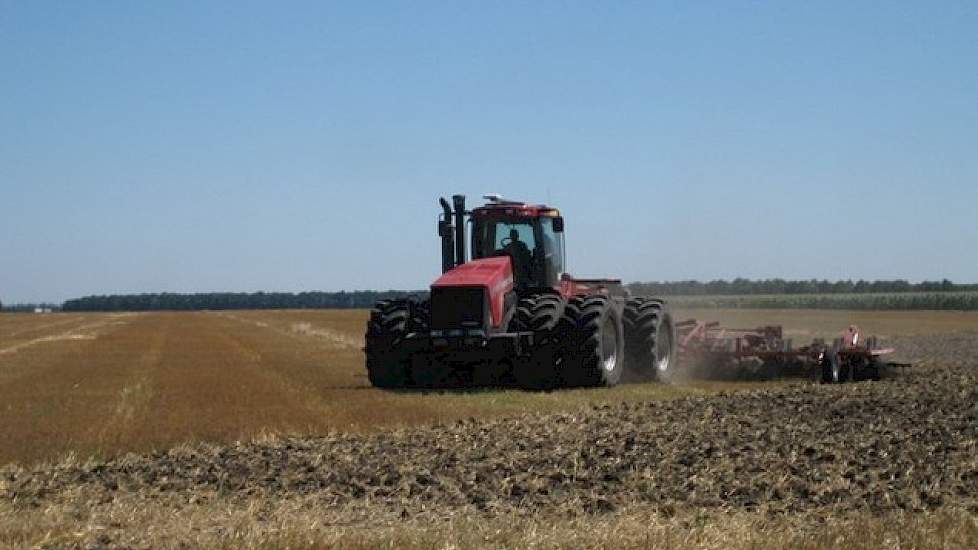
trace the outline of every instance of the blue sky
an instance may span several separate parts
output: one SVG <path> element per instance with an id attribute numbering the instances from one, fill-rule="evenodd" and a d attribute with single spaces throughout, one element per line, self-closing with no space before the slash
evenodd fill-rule
<path id="1" fill-rule="evenodd" d="M 461 191 L 474 199 L 487 192 L 559 206 L 566 217 L 570 271 L 583 276 L 619 276 L 629 281 L 747 277 L 978 280 L 978 2 L 674 2 L 308 2 L 0 2 L 0 301 L 60 300 L 97 292 L 425 288 L 441 267 L 435 231 L 436 197 Z"/>

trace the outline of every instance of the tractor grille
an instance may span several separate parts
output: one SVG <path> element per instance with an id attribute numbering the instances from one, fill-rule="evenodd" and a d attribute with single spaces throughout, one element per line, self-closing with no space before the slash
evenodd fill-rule
<path id="1" fill-rule="evenodd" d="M 450 287 L 440 288 L 436 287 L 431 289 L 431 309 L 432 329 L 437 330 L 470 329 L 485 329 L 487 309 L 484 287 Z"/>

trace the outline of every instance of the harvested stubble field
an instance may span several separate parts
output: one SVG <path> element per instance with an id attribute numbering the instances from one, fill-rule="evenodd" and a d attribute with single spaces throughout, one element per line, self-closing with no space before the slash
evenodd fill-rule
<path id="1" fill-rule="evenodd" d="M 41 321 L 0 319 L 0 349 L 20 348 L 0 356 L 0 393 L 3 397 L 2 462 L 20 462 L 0 468 L 0 545 L 64 547 L 364 547 L 505 547 L 816 548 L 835 547 L 966 548 L 978 545 L 978 361 L 972 356 L 978 341 L 975 315 L 733 311 L 714 314 L 730 326 L 780 322 L 799 339 L 832 334 L 852 320 L 894 342 L 916 366 L 911 372 L 877 383 L 825 387 L 802 380 L 773 383 L 701 383 L 677 386 L 646 384 L 606 390 L 552 392 L 392 393 L 366 389 L 358 350 L 364 312 L 253 312 L 64 317 L 65 325 L 42 327 Z"/>
<path id="2" fill-rule="evenodd" d="M 430 394 L 385 392 L 368 387 L 362 350 L 367 311 L 259 311 L 116 314 L 0 315 L 0 464 L 11 462 L 26 464 L 56 460 L 67 455 L 108 457 L 122 452 L 159 450 L 190 441 L 231 443 L 264 434 L 316 434 L 328 431 L 365 432 L 473 417 L 495 417 L 527 411 L 552 412 L 602 402 L 696 395 L 722 390 L 729 385 L 709 382 L 672 387 L 658 385 L 626 386 L 607 392 L 572 391 L 555 394 L 529 394 L 517 391 L 483 391 Z"/>

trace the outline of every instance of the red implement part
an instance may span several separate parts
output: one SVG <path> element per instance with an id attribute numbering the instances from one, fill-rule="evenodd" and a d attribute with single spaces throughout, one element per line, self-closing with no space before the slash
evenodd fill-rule
<path id="1" fill-rule="evenodd" d="M 579 295 L 592 295 L 597 294 L 615 296 L 624 295 L 624 288 L 620 279 L 597 278 L 591 279 L 586 279 L 574 278 L 566 274 L 561 277 L 559 291 L 562 296 L 567 297 Z"/>
<path id="2" fill-rule="evenodd" d="M 720 327 L 718 322 L 706 322 L 694 320 L 688 320 L 676 324 L 679 341 L 680 361 L 685 356 L 708 354 L 731 360 L 739 360 L 753 358 L 764 360 L 782 360 L 800 353 L 790 348 L 790 341 L 783 338 L 782 326 L 764 326 L 752 329 L 728 328 Z"/>
<path id="3" fill-rule="evenodd" d="M 875 338 L 868 338 L 863 342 L 858 328 L 854 325 L 850 325 L 843 334 L 838 351 L 839 353 L 868 358 L 877 357 L 894 352 L 894 348 L 880 348 L 876 346 Z"/>

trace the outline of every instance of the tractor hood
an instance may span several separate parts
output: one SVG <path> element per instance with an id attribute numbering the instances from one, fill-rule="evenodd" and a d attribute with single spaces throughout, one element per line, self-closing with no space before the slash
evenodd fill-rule
<path id="1" fill-rule="evenodd" d="M 439 289 L 455 287 L 481 287 L 485 289 L 489 299 L 491 318 L 493 327 L 499 327 L 504 315 L 504 303 L 505 295 L 513 290 L 514 282 L 510 256 L 501 256 L 472 260 L 465 263 L 445 273 L 432 284 L 432 289 Z"/>
<path id="2" fill-rule="evenodd" d="M 432 287 L 459 286 L 485 286 L 491 289 L 494 285 L 503 281 L 508 277 L 508 286 L 513 287 L 511 261 L 508 255 L 488 258 L 472 260 L 457 267 L 445 273 L 433 283 Z"/>

